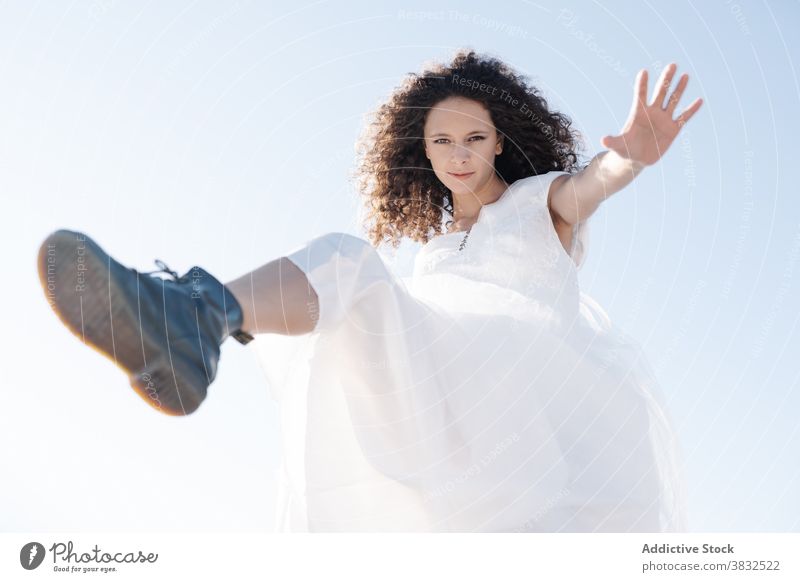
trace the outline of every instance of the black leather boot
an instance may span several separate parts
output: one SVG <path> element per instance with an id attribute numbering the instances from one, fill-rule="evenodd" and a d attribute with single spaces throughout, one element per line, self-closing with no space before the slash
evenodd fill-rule
<path id="1" fill-rule="evenodd" d="M 67 230 L 58 230 L 47 237 L 40 247 L 38 258 L 39 277 L 51 307 L 66 326 L 87 344 L 115 362 L 129 377 L 130 385 L 149 404 L 167 415 L 188 415 L 195 411 L 206 397 L 208 387 L 216 376 L 221 344 L 230 335 L 244 345 L 252 340 L 252 336 L 240 330 L 243 320 L 242 307 L 225 286 L 200 267 L 194 267 L 181 277 L 156 259 L 160 271 L 141 273 L 123 266 L 108 255 L 87 235 Z M 152 275 L 161 271 L 171 274 L 171 280 Z"/>

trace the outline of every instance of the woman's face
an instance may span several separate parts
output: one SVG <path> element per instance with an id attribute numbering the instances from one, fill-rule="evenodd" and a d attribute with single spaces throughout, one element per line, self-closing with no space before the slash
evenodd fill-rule
<path id="1" fill-rule="evenodd" d="M 453 193 L 474 193 L 488 187 L 495 178 L 494 160 L 496 155 L 502 153 L 503 137 L 499 136 L 492 122 L 489 111 L 479 102 L 463 97 L 449 97 L 436 104 L 429 112 L 424 125 L 424 141 L 426 154 L 438 179 Z"/>

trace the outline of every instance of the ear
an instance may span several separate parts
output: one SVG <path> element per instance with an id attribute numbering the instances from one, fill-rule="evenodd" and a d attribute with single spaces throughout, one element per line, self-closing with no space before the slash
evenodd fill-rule
<path id="1" fill-rule="evenodd" d="M 503 149 L 504 143 L 504 137 L 503 135 L 499 135 L 497 140 L 496 151 L 496 155 L 497 155 L 501 154 Z"/>

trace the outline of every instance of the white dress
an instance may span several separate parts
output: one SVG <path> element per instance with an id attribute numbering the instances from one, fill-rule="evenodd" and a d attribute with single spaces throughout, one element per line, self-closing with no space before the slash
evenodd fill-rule
<path id="1" fill-rule="evenodd" d="M 681 453 L 661 391 L 639 346 L 612 324 L 603 310 L 578 287 L 577 271 L 585 253 L 587 223 L 578 224 L 569 255 L 556 234 L 546 205 L 550 181 L 565 172 L 552 172 L 515 181 L 497 201 L 483 207 L 462 249 L 463 232 L 443 234 L 426 243 L 416 255 L 412 278 L 397 278 L 367 240 L 343 233 L 326 233 L 286 255 L 306 273 L 320 300 L 316 331 L 302 336 L 259 335 L 253 343 L 273 397 L 280 404 L 283 453 L 277 510 L 277 531 L 408 531 L 571 532 L 686 531 Z"/>

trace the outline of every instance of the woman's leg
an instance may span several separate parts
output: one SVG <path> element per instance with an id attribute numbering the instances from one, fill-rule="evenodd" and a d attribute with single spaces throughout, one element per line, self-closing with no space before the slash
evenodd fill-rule
<path id="1" fill-rule="evenodd" d="M 310 284 L 303 271 L 286 257 L 281 257 L 267 263 L 255 270 L 229 282 L 225 285 L 241 305 L 244 317 L 242 330 L 252 335 L 258 333 L 276 333 L 284 335 L 299 335 L 311 332 L 315 328 L 319 313 L 319 305 L 317 293 Z"/>
<path id="2" fill-rule="evenodd" d="M 328 232 L 308 240 L 280 258 L 226 285 L 241 304 L 246 316 L 244 328 L 262 332 L 291 335 L 332 330 L 342 322 L 351 318 L 351 310 L 358 303 L 380 309 L 380 304 L 368 299 L 375 297 L 376 289 L 391 286 L 393 280 L 376 249 L 364 238 L 340 232 Z"/>
<path id="3" fill-rule="evenodd" d="M 346 317 L 348 310 L 373 284 L 384 280 L 381 262 L 365 240 L 339 233 L 324 234 L 226 285 L 197 265 L 181 276 L 162 265 L 162 270 L 172 275 L 172 280 L 128 268 L 106 253 L 96 242 L 83 233 L 61 229 L 50 234 L 40 246 L 37 263 L 41 285 L 52 308 L 72 333 L 113 361 L 128 375 L 131 386 L 147 403 L 169 415 L 192 414 L 206 397 L 207 388 L 216 376 L 221 344 L 231 336 L 244 345 L 253 339 L 252 333 L 304 334 L 334 325 Z"/>

